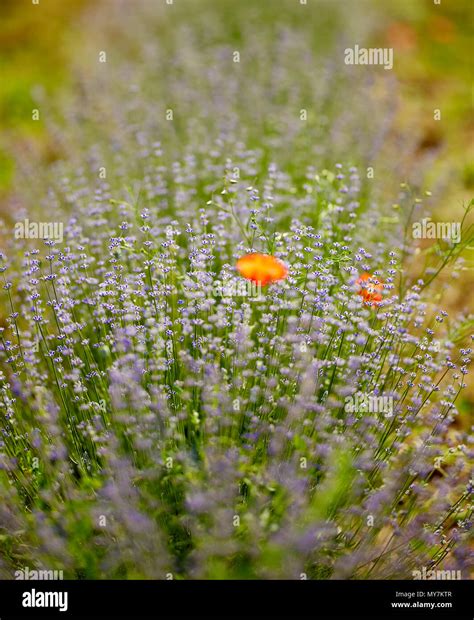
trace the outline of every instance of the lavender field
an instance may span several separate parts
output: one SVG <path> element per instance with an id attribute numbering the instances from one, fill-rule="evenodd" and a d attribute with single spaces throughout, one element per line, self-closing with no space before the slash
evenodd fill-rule
<path id="1" fill-rule="evenodd" d="M 15 177 L 3 210 L 0 255 L 0 579 L 15 579 L 24 569 L 63 571 L 65 579 L 421 579 L 422 572 L 465 579 L 473 578 L 473 389 L 470 381 L 473 329 L 472 285 L 473 205 L 454 171 L 460 162 L 424 141 L 431 130 L 409 117 L 396 62 L 410 63 L 403 38 L 382 39 L 386 19 L 413 19 L 407 3 L 400 3 L 402 16 L 386 15 L 377 2 L 337 2 L 286 0 L 103 1 L 78 8 L 64 45 L 67 71 L 53 89 L 36 79 L 26 113 L 35 138 L 14 141 Z M 394 66 L 345 64 L 345 48 L 392 48 Z M 434 101 L 425 114 L 435 124 L 437 106 Z M 442 10 L 427 2 L 423 11 Z"/>

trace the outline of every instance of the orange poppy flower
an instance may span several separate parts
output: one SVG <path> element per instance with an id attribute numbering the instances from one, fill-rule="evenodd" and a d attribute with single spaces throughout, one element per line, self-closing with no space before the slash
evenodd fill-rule
<path id="1" fill-rule="evenodd" d="M 358 293 L 363 299 L 365 303 L 372 306 L 379 305 L 382 300 L 383 282 L 377 277 L 368 273 L 364 273 L 357 279 L 356 284 L 358 287 Z"/>
<path id="2" fill-rule="evenodd" d="M 237 262 L 236 266 L 241 275 L 245 278 L 265 286 L 272 282 L 276 282 L 285 278 L 288 273 L 288 269 L 280 260 L 273 256 L 259 253 L 250 253 L 240 258 Z"/>

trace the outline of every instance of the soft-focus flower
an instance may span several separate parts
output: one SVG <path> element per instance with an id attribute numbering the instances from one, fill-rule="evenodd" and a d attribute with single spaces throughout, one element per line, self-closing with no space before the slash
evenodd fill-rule
<path id="1" fill-rule="evenodd" d="M 379 304 L 382 300 L 383 282 L 375 276 L 368 273 L 364 273 L 357 279 L 356 284 L 358 288 L 358 293 L 368 305 L 374 306 Z"/>
<path id="2" fill-rule="evenodd" d="M 241 275 L 247 279 L 251 280 L 264 286 L 270 283 L 279 281 L 287 277 L 288 271 L 287 267 L 278 259 L 271 255 L 256 253 L 250 253 L 240 258 L 237 262 L 236 266 Z"/>

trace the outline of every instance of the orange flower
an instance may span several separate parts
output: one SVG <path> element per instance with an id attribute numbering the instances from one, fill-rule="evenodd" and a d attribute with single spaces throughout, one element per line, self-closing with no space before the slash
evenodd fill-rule
<path id="1" fill-rule="evenodd" d="M 288 273 L 288 269 L 280 260 L 273 256 L 259 253 L 251 253 L 242 257 L 238 260 L 236 265 L 238 270 L 243 277 L 263 286 L 284 279 Z"/>
<path id="2" fill-rule="evenodd" d="M 357 279 L 356 284 L 358 287 L 358 293 L 363 299 L 365 303 L 372 306 L 379 305 L 382 300 L 383 282 L 375 276 L 368 273 L 364 273 Z"/>

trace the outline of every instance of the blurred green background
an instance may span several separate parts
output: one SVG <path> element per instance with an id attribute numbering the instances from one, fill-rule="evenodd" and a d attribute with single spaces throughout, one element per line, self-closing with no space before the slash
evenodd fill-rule
<path id="1" fill-rule="evenodd" d="M 367 44 L 395 47 L 394 71 L 400 84 L 404 104 L 396 119 L 401 131 L 416 118 L 425 132 L 418 149 L 439 149 L 442 153 L 433 164 L 433 177 L 448 168 L 455 171 L 450 184 L 452 200 L 465 200 L 474 185 L 472 96 L 471 92 L 473 47 L 472 33 L 473 7 L 471 0 L 458 0 L 437 5 L 431 0 L 336 0 L 332 3 L 341 6 L 339 19 L 364 19 L 364 12 L 370 22 L 371 40 Z M 32 122 L 31 111 L 34 107 L 34 89 L 40 87 L 53 96 L 56 90 L 68 88 L 70 61 L 79 32 L 87 23 L 87 11 L 98 6 L 105 10 L 114 10 L 114 0 L 2 0 L 0 8 L 1 25 L 0 34 L 0 120 L 2 132 L 0 158 L 0 191 L 3 197 L 13 189 L 15 158 L 11 152 L 13 146 L 33 150 L 45 164 L 59 156 L 42 123 Z M 238 28 L 232 28 L 232 20 L 237 21 L 246 1 L 219 0 L 214 3 L 219 10 L 228 10 L 229 28 L 223 36 L 238 41 Z M 314 43 L 323 46 L 338 36 L 338 18 L 328 21 L 327 28 L 335 31 Z M 263 1 L 268 7 L 268 20 L 286 2 L 278 0 Z M 432 111 L 438 107 L 442 112 L 441 122 L 434 121 Z M 207 0 L 194 0 L 190 5 L 198 10 Z M 326 6 L 325 0 L 306 0 L 310 3 Z M 406 161 L 407 168 L 416 166 L 416 161 Z M 166 0 L 148 0 L 162 4 Z"/>

